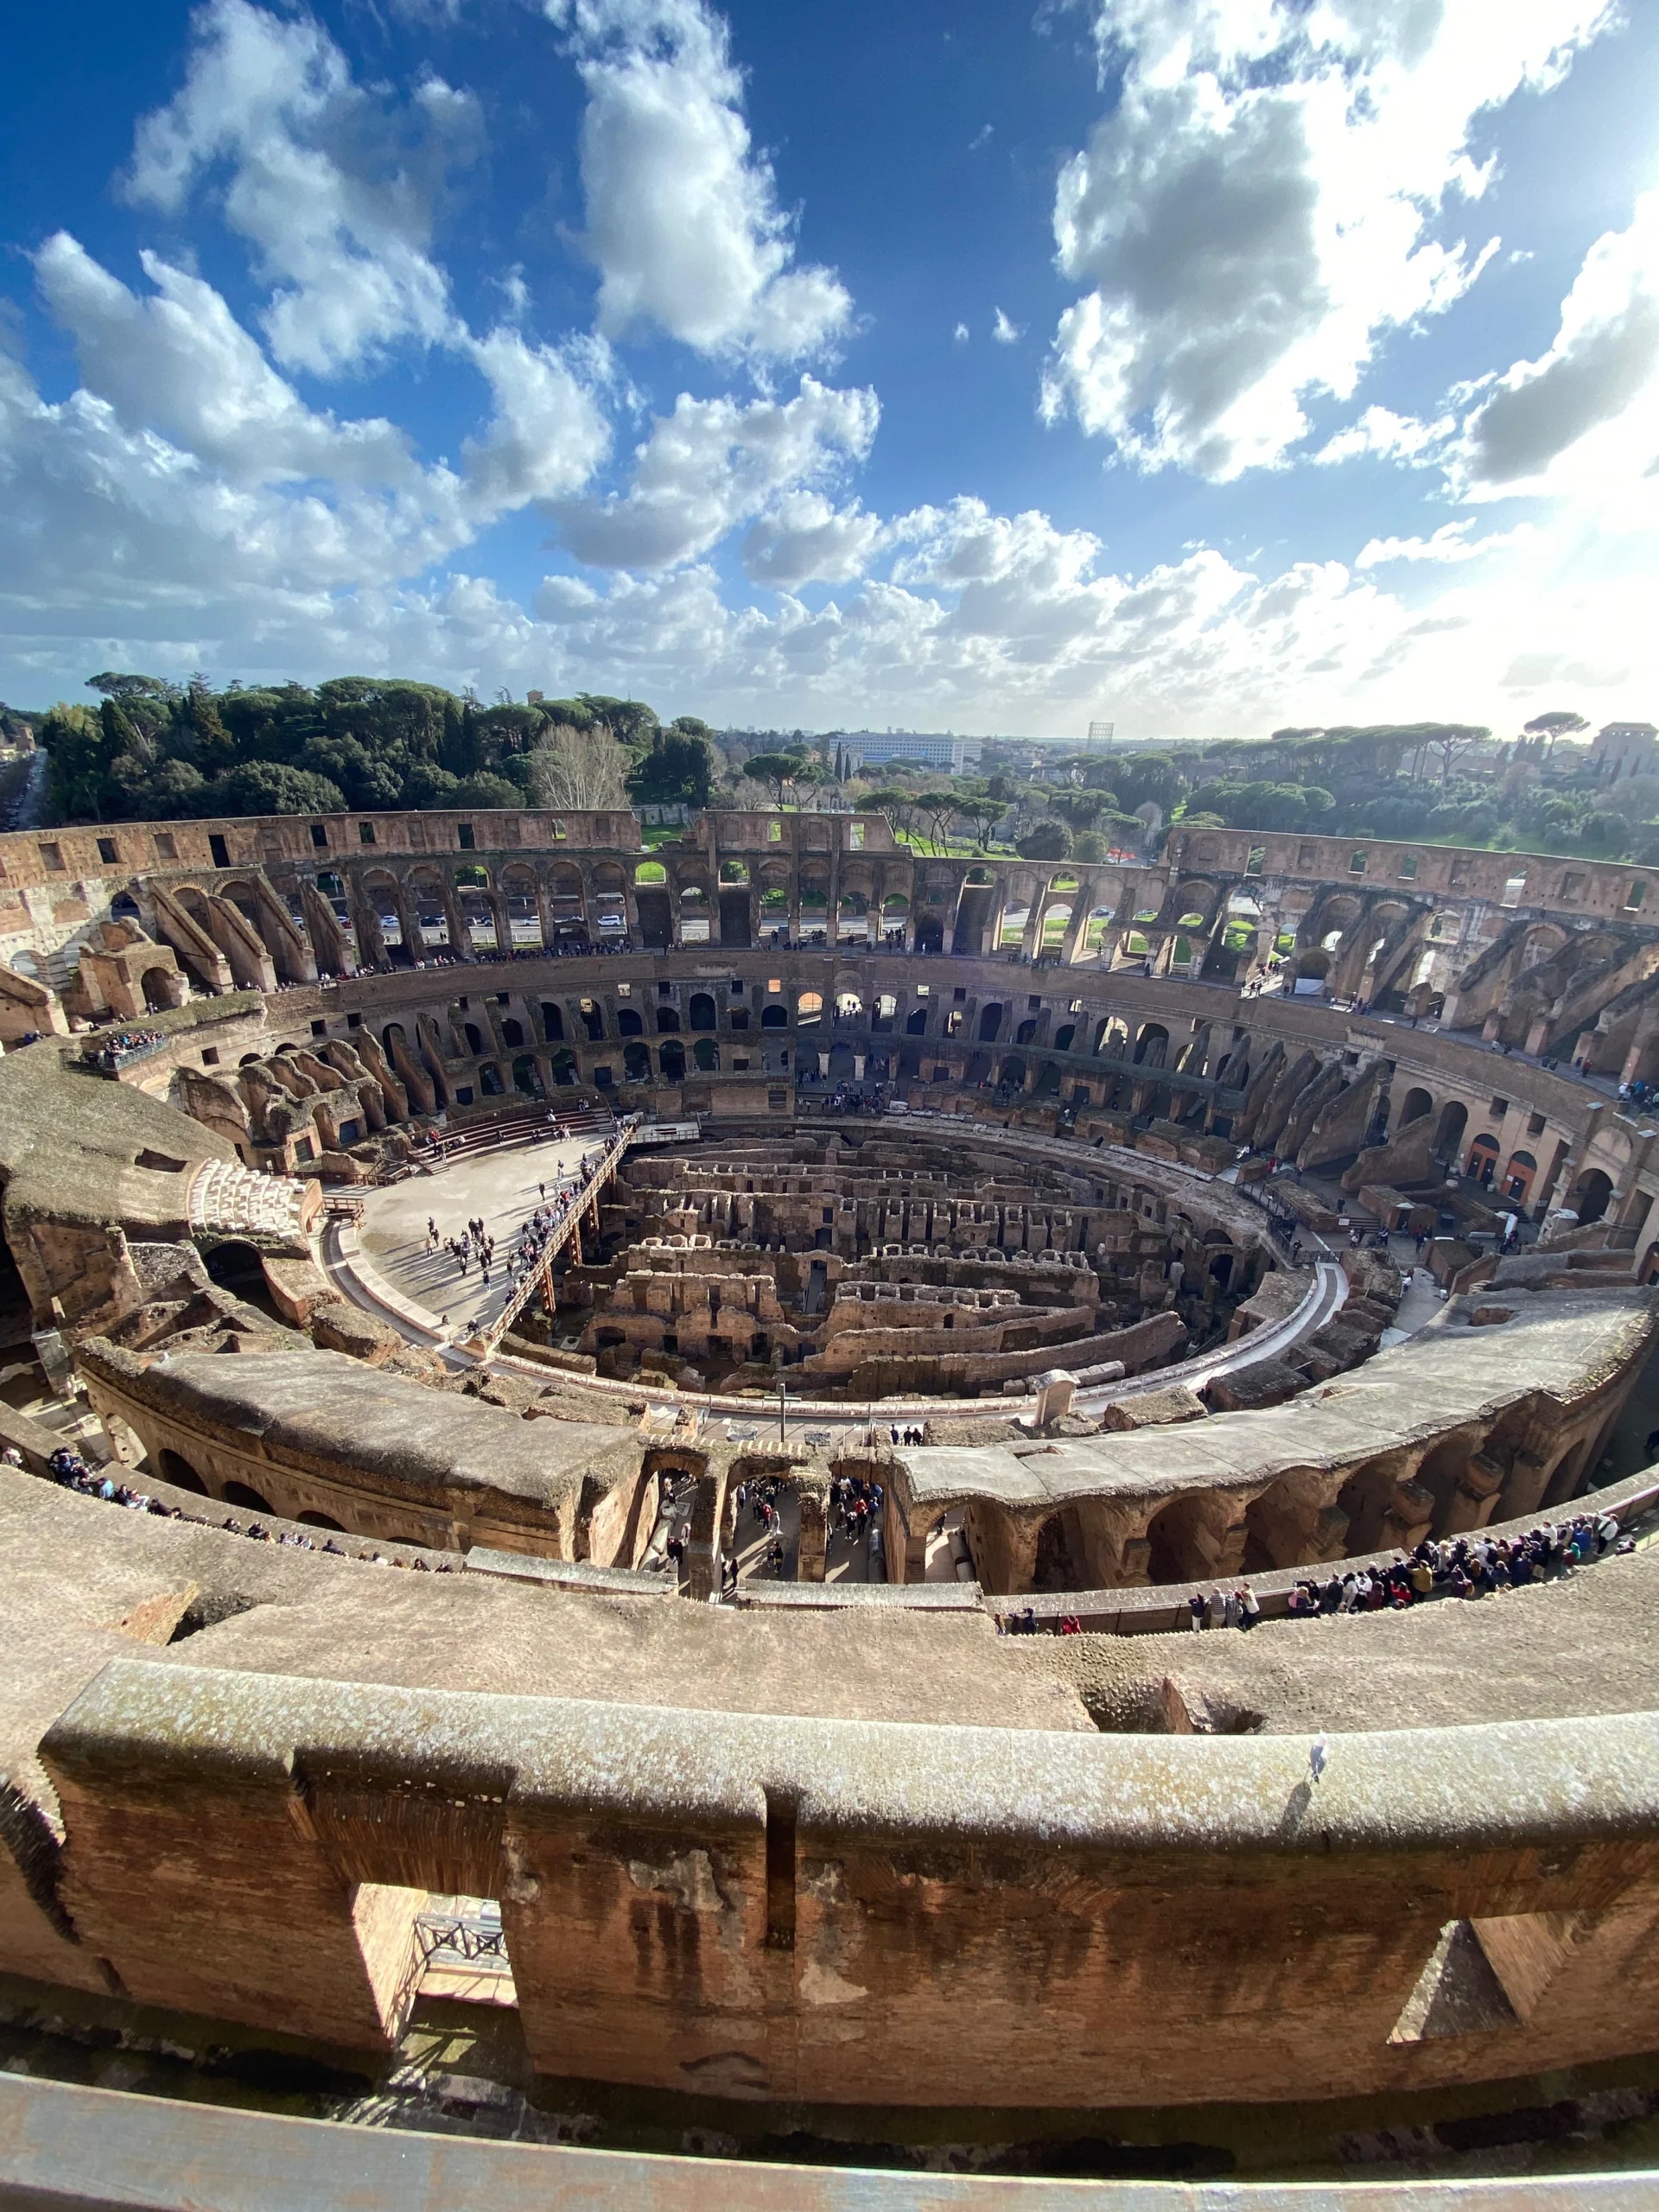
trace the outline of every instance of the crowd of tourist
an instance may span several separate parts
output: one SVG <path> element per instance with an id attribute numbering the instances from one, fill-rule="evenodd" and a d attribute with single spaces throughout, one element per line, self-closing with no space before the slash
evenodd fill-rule
<path id="1" fill-rule="evenodd" d="M 459 1237 L 442 1238 L 435 1217 L 429 1216 L 426 1247 L 428 1252 L 443 1249 L 464 1283 L 471 1263 L 475 1261 L 480 1269 L 483 1287 L 487 1290 L 491 1284 L 491 1270 L 495 1251 L 495 1239 L 487 1234 L 482 1217 L 469 1218 Z"/>
<path id="2" fill-rule="evenodd" d="M 1580 1515 L 1564 1522 L 1543 1522 L 1519 1535 L 1491 1536 L 1481 1532 L 1424 1541 L 1382 1563 L 1336 1564 L 1326 1577 L 1300 1577 L 1287 1599 L 1288 1617 L 1297 1619 L 1382 1611 L 1398 1611 L 1436 1599 L 1476 1599 L 1559 1576 L 1611 1550 L 1633 1551 L 1636 1539 L 1621 1535 L 1618 1521 L 1609 1513 Z M 1230 1588 L 1219 1585 L 1207 1593 L 1195 1590 L 1186 1601 L 1189 1626 L 1194 1630 L 1254 1627 L 1262 1609 L 1247 1580 Z"/>
<path id="3" fill-rule="evenodd" d="M 1396 1610 L 1438 1599 L 1476 1599 L 1562 1575 L 1608 1553 L 1630 1554 L 1637 1544 L 1609 1512 L 1580 1514 L 1563 1522 L 1543 1522 L 1520 1535 L 1490 1536 L 1481 1532 L 1423 1542 L 1383 1563 L 1338 1563 L 1325 1578 L 1300 1577 L 1288 1594 L 1287 1611 L 1292 1619 Z M 1252 1629 L 1262 1616 L 1262 1603 L 1248 1580 L 1193 1592 L 1185 1601 L 1186 1625 L 1192 1630 Z M 1082 1623 L 1075 1614 L 1042 1620 L 1029 1608 L 996 1618 L 998 1634 L 1080 1633 Z"/>
<path id="4" fill-rule="evenodd" d="M 880 1481 L 846 1476 L 833 1478 L 830 1490 L 830 1534 L 843 1533 L 852 1544 L 862 1540 L 880 1522 L 885 1492 Z"/>
<path id="5" fill-rule="evenodd" d="M 129 1059 L 165 1045 L 168 1041 L 164 1032 L 151 1028 L 125 1028 L 101 1036 L 96 1044 L 84 1048 L 83 1056 L 87 1064 L 101 1070 L 112 1071 Z"/>
<path id="6" fill-rule="evenodd" d="M 386 976 L 454 967 L 479 966 L 565 957 L 588 957 L 631 952 L 638 949 L 626 935 L 595 942 L 588 940 L 558 940 L 550 944 L 507 948 L 477 948 L 466 956 L 446 948 L 427 947 L 420 957 L 404 961 L 389 960 L 362 962 L 360 973 Z"/>
<path id="7" fill-rule="evenodd" d="M 454 1571 L 447 1561 L 429 1562 L 423 1558 L 390 1557 L 367 1548 L 353 1552 L 326 1533 L 320 1542 L 303 1529 L 278 1529 L 275 1534 L 257 1518 L 245 1525 L 232 1515 L 217 1521 L 209 1515 L 190 1512 L 116 1479 L 110 1472 L 93 1467 L 68 1447 L 57 1447 L 48 1456 L 50 1476 L 62 1488 L 130 1510 L 204 1527 L 216 1528 L 251 1539 L 337 1557 L 355 1557 L 366 1563 L 444 1573 Z M 0 1451 L 0 1463 L 16 1469 L 24 1466 L 23 1456 L 15 1446 Z"/>
<path id="8" fill-rule="evenodd" d="M 1605 1511 L 1578 1515 L 1564 1522 L 1546 1521 L 1517 1535 L 1492 1537 L 1480 1532 L 1421 1542 L 1411 1553 L 1399 1552 L 1386 1564 L 1333 1571 L 1325 1580 L 1299 1579 L 1287 1607 L 1293 1618 L 1403 1608 L 1433 1598 L 1479 1599 L 1562 1574 L 1611 1550 L 1633 1551 L 1636 1539 L 1621 1535 L 1618 1521 Z"/>
<path id="9" fill-rule="evenodd" d="M 890 1087 L 885 1083 L 868 1084 L 842 1080 L 828 1097 L 811 1100 L 816 1110 L 827 1115 L 851 1115 L 864 1116 L 884 1113 L 890 1094 Z M 810 1078 L 804 1078 L 798 1084 L 801 1090 L 810 1096 Z"/>
<path id="10" fill-rule="evenodd" d="M 545 1183 L 539 1184 L 540 1203 L 521 1226 L 508 1258 L 509 1294 L 514 1297 L 540 1267 L 548 1246 L 574 1211 L 580 1210 L 593 1177 L 594 1160 L 584 1159 L 577 1173 L 567 1183 L 561 1179 L 550 1197 Z"/>

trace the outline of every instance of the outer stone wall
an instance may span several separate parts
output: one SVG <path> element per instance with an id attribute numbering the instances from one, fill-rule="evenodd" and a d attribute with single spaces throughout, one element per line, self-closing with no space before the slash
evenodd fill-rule
<path id="1" fill-rule="evenodd" d="M 138 2000 L 365 2046 L 384 2045 L 398 2024 L 398 1946 L 414 1887 L 499 1897 L 529 2050 L 538 2069 L 716 2094 L 875 2103 L 1136 2104 L 1351 2094 L 1524 2075 L 1648 2046 L 1659 2037 L 1659 1996 L 1628 1970 L 1659 1930 L 1659 1726 L 1650 1716 L 1340 1739 L 1315 1776 L 1306 1739 L 1117 1739 L 703 1715 L 420 1693 L 113 1662 L 50 1732 L 42 1748 L 68 1830 L 62 1901 L 78 1935 Z"/>

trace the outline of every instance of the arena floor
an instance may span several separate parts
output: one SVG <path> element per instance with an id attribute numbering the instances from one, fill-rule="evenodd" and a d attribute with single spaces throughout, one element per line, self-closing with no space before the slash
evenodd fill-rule
<path id="1" fill-rule="evenodd" d="M 444 1322 L 452 1329 L 488 1323 L 503 1309 L 510 1294 L 506 1263 L 511 1241 L 544 1195 L 552 1196 L 562 1176 L 567 1182 L 578 1175 L 583 1157 L 603 1148 L 591 1134 L 464 1157 L 428 1175 L 420 1173 L 396 1185 L 365 1190 L 359 1240 L 378 1270 L 400 1294 L 429 1312 L 435 1327 Z M 481 1218 L 499 1247 L 490 1287 L 486 1291 L 476 1260 L 469 1260 L 464 1278 L 442 1243 L 461 1236 L 469 1218 Z M 427 1244 L 429 1218 L 435 1221 L 441 1246 L 435 1253 Z"/>

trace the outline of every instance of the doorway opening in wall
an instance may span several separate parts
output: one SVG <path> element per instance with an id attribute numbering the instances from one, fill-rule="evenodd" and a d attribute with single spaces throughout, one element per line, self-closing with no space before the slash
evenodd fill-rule
<path id="1" fill-rule="evenodd" d="M 188 1461 L 169 1447 L 162 1447 L 157 1456 L 156 1478 L 175 1488 L 202 1497 L 208 1496 L 207 1484 Z"/>
<path id="2" fill-rule="evenodd" d="M 223 1485 L 222 1500 L 227 1505 L 275 1517 L 274 1510 L 264 1496 L 251 1486 L 237 1481 L 229 1481 Z"/>
<path id="3" fill-rule="evenodd" d="M 211 1281 L 233 1296 L 287 1327 L 288 1324 L 272 1299 L 258 1249 L 243 1240 L 227 1239 L 216 1243 L 206 1255 L 206 1268 Z"/>
<path id="4" fill-rule="evenodd" d="M 518 2000 L 499 1900 L 462 1894 L 431 1892 L 415 1916 L 415 1966 L 411 1994 L 426 2002 L 435 1999 L 516 2008 Z"/>
<path id="5" fill-rule="evenodd" d="M 9 1245 L 0 1237 L 0 1348 L 26 1343 L 30 1332 L 32 1314 L 29 1297 Z"/>

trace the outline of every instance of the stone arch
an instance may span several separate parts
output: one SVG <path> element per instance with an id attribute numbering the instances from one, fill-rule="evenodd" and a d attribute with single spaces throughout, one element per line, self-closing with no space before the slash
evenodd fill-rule
<path id="1" fill-rule="evenodd" d="M 394 876 L 385 869 L 367 870 L 360 880 L 361 899 L 379 933 L 382 947 L 394 964 L 407 965 L 413 960 L 414 950 L 408 943 L 404 927 L 400 888 Z"/>
<path id="2" fill-rule="evenodd" d="M 686 1064 L 683 1044 L 677 1038 L 671 1038 L 659 1047 L 659 1064 L 664 1079 L 671 1083 L 678 1083 L 683 1079 Z"/>
<path id="3" fill-rule="evenodd" d="M 706 944 L 711 941 L 713 931 L 713 908 L 706 884 L 697 879 L 681 884 L 679 891 L 679 934 L 682 944 Z"/>
<path id="4" fill-rule="evenodd" d="M 299 1524 L 333 1533 L 345 1533 L 344 1524 L 330 1516 L 315 1509 L 308 1509 L 298 1513 L 295 1517 Z"/>
<path id="5" fill-rule="evenodd" d="M 1211 1563 L 1203 1540 L 1205 1510 L 1201 1495 L 1182 1495 L 1171 1499 L 1153 1516 L 1147 1527 L 1148 1577 L 1154 1585 L 1184 1582 L 1205 1578 L 1211 1570 Z"/>
<path id="6" fill-rule="evenodd" d="M 702 1036 L 696 1040 L 693 1049 L 693 1063 L 700 1072 L 718 1072 L 720 1065 L 719 1047 L 716 1040 L 712 1037 Z"/>
<path id="7" fill-rule="evenodd" d="M 603 942 L 614 942 L 626 932 L 628 926 L 626 880 L 620 863 L 602 861 L 593 865 L 591 923 Z M 666 893 L 663 893 L 664 909 L 666 912 Z"/>
<path id="8" fill-rule="evenodd" d="M 1582 1226 L 1591 1225 L 1603 1219 L 1613 1194 L 1613 1186 L 1611 1178 L 1600 1168 L 1590 1168 L 1581 1173 L 1573 1185 L 1569 1205 Z"/>
<path id="9" fill-rule="evenodd" d="M 524 862 L 509 864 L 501 874 L 501 892 L 506 912 L 511 950 L 540 949 L 545 944 L 540 897 L 534 870 Z"/>
<path id="10" fill-rule="evenodd" d="M 1487 1188 L 1491 1188 L 1496 1174 L 1499 1154 L 1499 1143 L 1497 1135 L 1490 1132 L 1484 1132 L 1475 1137 L 1470 1147 L 1465 1169 L 1465 1175 Z"/>
<path id="11" fill-rule="evenodd" d="M 447 885 L 435 869 L 425 867 L 411 870 L 408 879 L 409 895 L 415 908 L 419 941 L 416 957 L 423 957 L 429 949 L 451 949 Z"/>
<path id="12" fill-rule="evenodd" d="M 1033 1592 L 1062 1592 L 1082 1589 L 1087 1584 L 1086 1547 L 1080 1515 L 1076 1506 L 1066 1506 L 1050 1515 L 1038 1530 L 1031 1586 Z"/>
<path id="13" fill-rule="evenodd" d="M 702 991 L 692 993 L 688 1005 L 688 1027 L 694 1032 L 709 1032 L 716 1029 L 718 1018 L 715 1001 L 711 994 Z"/>
<path id="14" fill-rule="evenodd" d="M 1133 1057 L 1135 1065 L 1160 1069 L 1165 1065 L 1169 1040 L 1168 1031 L 1161 1023 L 1149 1021 L 1143 1024 L 1135 1042 Z"/>
<path id="15" fill-rule="evenodd" d="M 1529 1152 L 1521 1148 L 1513 1153 L 1503 1170 L 1501 1180 L 1503 1196 L 1515 1205 L 1523 1206 L 1529 1202 L 1537 1171 L 1537 1159 Z"/>
<path id="16" fill-rule="evenodd" d="M 276 1518 L 275 1510 L 262 1494 L 251 1485 L 238 1480 L 232 1480 L 222 1484 L 221 1503 Z"/>
<path id="17" fill-rule="evenodd" d="M 1433 1102 L 1431 1093 L 1421 1086 L 1414 1086 L 1406 1092 L 1402 1102 L 1400 1115 L 1396 1126 L 1396 1134 L 1423 1118 L 1432 1111 Z"/>
<path id="18" fill-rule="evenodd" d="M 993 1002 L 984 1007 L 981 1012 L 976 1033 L 978 1042 L 986 1043 L 996 1041 L 1006 1010 L 1003 1005 L 998 1002 Z"/>
<path id="19" fill-rule="evenodd" d="M 617 1034 L 623 1038 L 637 1038 L 643 1035 L 645 1027 L 643 1016 L 637 1009 L 625 1006 L 616 1010 L 615 1021 Z"/>
<path id="20" fill-rule="evenodd" d="M 143 970 L 140 980 L 146 1011 L 161 1011 L 171 1003 L 169 971 L 159 966 L 154 966 Z M 11 964 L 17 968 L 18 963 L 15 958 Z"/>
<path id="21" fill-rule="evenodd" d="M 203 1497 L 210 1495 L 207 1483 L 186 1458 L 170 1447 L 162 1447 L 158 1456 L 158 1478 L 179 1489 Z"/>
<path id="22" fill-rule="evenodd" d="M 1381 1548 L 1384 1541 L 1384 1525 L 1397 1489 L 1397 1475 L 1391 1459 L 1368 1462 L 1354 1469 L 1338 1493 L 1337 1506 L 1349 1519 L 1344 1548 L 1350 1555 L 1361 1555 Z"/>
<path id="23" fill-rule="evenodd" d="M 1462 1102 L 1455 1099 L 1446 1102 L 1442 1108 L 1436 1130 L 1433 1146 L 1434 1157 L 1447 1163 L 1457 1157 L 1468 1120 L 1468 1108 Z"/>
<path id="24" fill-rule="evenodd" d="M 260 1253 L 255 1245 L 239 1238 L 226 1238 L 215 1244 L 206 1255 L 205 1265 L 211 1281 L 249 1303 L 268 1307 L 270 1302 L 269 1288 Z"/>
<path id="25" fill-rule="evenodd" d="M 624 1068 L 626 1079 L 632 1083 L 645 1082 L 650 1079 L 651 1065 L 649 1049 L 636 1037 L 624 1044 Z"/>
<path id="26" fill-rule="evenodd" d="M 587 906 L 581 870 L 572 862 L 556 862 L 549 867 L 546 878 L 548 912 L 555 945 L 586 941 L 588 928 Z"/>

